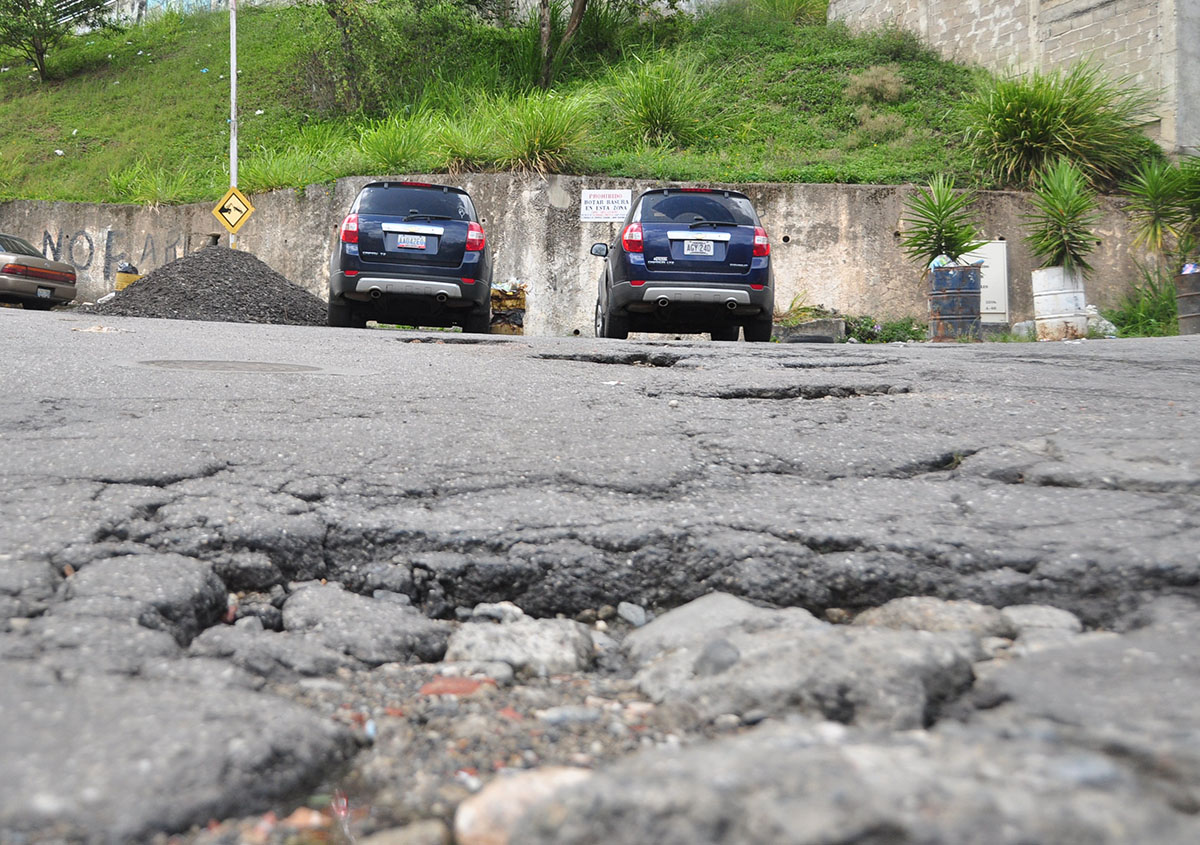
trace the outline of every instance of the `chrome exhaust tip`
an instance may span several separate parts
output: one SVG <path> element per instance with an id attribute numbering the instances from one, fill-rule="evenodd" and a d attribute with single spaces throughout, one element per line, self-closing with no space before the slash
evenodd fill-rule
<path id="1" fill-rule="evenodd" d="M 734 311 L 738 306 L 738 302 L 733 298 L 728 298 L 725 303 L 725 307 L 729 310 Z"/>
<path id="2" fill-rule="evenodd" d="M 448 298 L 447 294 L 443 292 L 439 292 L 435 297 L 435 298 L 438 303 L 445 303 Z"/>
<path id="3" fill-rule="evenodd" d="M 669 297 L 663 296 L 657 300 L 658 307 L 662 308 L 666 308 L 670 303 Z"/>
<path id="4" fill-rule="evenodd" d="M 369 289 L 369 294 L 372 299 L 379 299 L 382 295 L 382 289 L 378 287 L 373 287 Z"/>

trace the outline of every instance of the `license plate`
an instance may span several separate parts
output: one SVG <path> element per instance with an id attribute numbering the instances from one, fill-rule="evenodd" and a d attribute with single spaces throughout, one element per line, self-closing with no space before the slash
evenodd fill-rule
<path id="1" fill-rule="evenodd" d="M 712 256 L 714 253 L 713 242 L 706 240 L 684 240 L 684 255 L 691 256 Z"/>
<path id="2" fill-rule="evenodd" d="M 422 250 L 426 249 L 426 237 L 423 235 L 399 233 L 395 235 L 396 240 L 395 245 L 395 249 L 418 249 Z"/>
<path id="3" fill-rule="evenodd" d="M 36 292 L 37 298 L 50 298 L 52 294 L 52 290 L 50 288 L 42 287 L 38 287 Z"/>

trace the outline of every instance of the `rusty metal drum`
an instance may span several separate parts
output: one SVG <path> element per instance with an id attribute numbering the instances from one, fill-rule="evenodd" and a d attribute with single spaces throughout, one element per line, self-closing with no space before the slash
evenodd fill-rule
<path id="1" fill-rule="evenodd" d="M 976 341 L 981 339 L 981 265 L 957 266 L 949 265 L 930 269 L 929 314 L 929 336 L 932 341 Z"/>
<path id="2" fill-rule="evenodd" d="M 1183 335 L 1188 334 L 1200 334 L 1200 273 L 1189 273 L 1176 275 L 1176 298 L 1178 314 L 1179 333 Z"/>

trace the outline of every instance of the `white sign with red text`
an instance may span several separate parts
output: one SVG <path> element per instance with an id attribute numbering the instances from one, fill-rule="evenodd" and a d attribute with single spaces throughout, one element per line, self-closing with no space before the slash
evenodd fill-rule
<path id="1" fill-rule="evenodd" d="M 580 218 L 581 222 L 622 222 L 629 209 L 632 199 L 632 191 L 616 189 L 583 189 L 581 199 Z"/>

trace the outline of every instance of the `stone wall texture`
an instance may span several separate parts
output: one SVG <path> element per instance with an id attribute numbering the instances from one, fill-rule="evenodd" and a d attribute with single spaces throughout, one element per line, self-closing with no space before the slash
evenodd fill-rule
<path id="1" fill-rule="evenodd" d="M 926 317 L 928 299 L 920 268 L 904 257 L 899 245 L 906 201 L 916 187 L 813 184 L 730 185 L 751 197 L 771 238 L 778 307 L 785 307 L 794 297 L 852 314 Z M 493 252 L 496 283 L 515 278 L 528 286 L 525 332 L 540 335 L 592 335 L 594 303 L 603 261 L 589 254 L 593 242 L 613 242 L 619 223 L 580 222 L 583 189 L 627 189 L 633 192 L 662 183 L 590 177 L 499 174 L 471 174 L 457 181 L 473 195 Z M 0 202 L 0 230 L 25 237 L 49 256 L 73 263 L 79 274 L 80 299 L 93 300 L 114 289 L 117 264 L 129 260 L 143 274 L 210 242 L 212 232 L 226 245 L 229 238 L 212 212 L 213 204 L 150 207 L 34 201 Z M 326 298 L 329 256 L 341 220 L 367 177 L 354 177 L 300 191 L 282 190 L 251 196 L 255 210 L 237 234 L 237 247 L 248 250 L 294 283 Z M 1008 296 L 1011 321 L 1032 319 L 1031 257 L 1024 244 L 1022 216 L 1030 211 L 1028 195 L 1014 192 L 984 192 L 977 203 L 987 239 L 1008 241 Z M 1113 200 L 1105 200 L 1087 293 L 1089 303 L 1111 306 L 1138 276 L 1125 214 Z M 445 176 L 415 177 L 444 182 Z"/>
<path id="2" fill-rule="evenodd" d="M 1168 151 L 1200 153 L 1200 117 L 1195 113 L 1200 97 L 1200 3 L 1195 0 L 1011 0 L 1005 4 L 983 0 L 829 0 L 829 20 L 843 21 L 855 31 L 890 26 L 914 32 L 949 59 L 978 64 L 997 72 L 1060 69 L 1086 58 L 1096 59 L 1115 77 L 1130 77 L 1135 84 L 1158 96 L 1154 113 L 1146 116 L 1149 131 Z"/>

